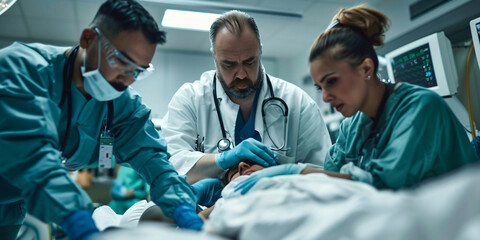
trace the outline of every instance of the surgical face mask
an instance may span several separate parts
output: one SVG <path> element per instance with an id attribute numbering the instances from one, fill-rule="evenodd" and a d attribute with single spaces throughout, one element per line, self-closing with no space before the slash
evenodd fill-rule
<path id="1" fill-rule="evenodd" d="M 97 69 L 87 72 L 86 73 L 85 64 L 86 55 L 84 51 L 83 65 L 81 68 L 81 72 L 83 79 L 83 83 L 85 91 L 93 98 L 99 101 L 109 101 L 118 98 L 124 91 L 117 91 L 103 76 L 99 71 L 100 67 L 100 57 L 101 53 L 100 48 L 100 44 L 98 44 L 98 62 Z"/>

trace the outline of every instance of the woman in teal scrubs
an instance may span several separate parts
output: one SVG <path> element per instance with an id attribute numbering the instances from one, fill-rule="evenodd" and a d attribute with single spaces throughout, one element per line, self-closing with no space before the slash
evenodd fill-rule
<path id="1" fill-rule="evenodd" d="M 399 189 L 413 186 L 424 180 L 450 171 L 468 163 L 478 160 L 464 129 L 449 107 L 439 95 L 425 88 L 406 83 L 386 84 L 380 81 L 377 76 L 378 64 L 377 55 L 373 47 L 383 45 L 383 33 L 387 30 L 388 18 L 376 10 L 358 6 L 347 10 L 343 9 L 333 18 L 332 23 L 315 41 L 310 53 L 310 71 L 315 83 L 322 91 L 324 101 L 329 103 L 347 118 L 342 122 L 337 140 L 326 155 L 325 170 L 350 174 L 353 179 L 364 180 L 379 188 Z"/>
<path id="2" fill-rule="evenodd" d="M 327 153 L 323 170 L 317 170 L 296 164 L 286 164 L 275 166 L 256 172 L 248 179 L 238 185 L 236 189 L 246 193 L 260 178 L 289 174 L 321 172 L 334 177 L 339 177 L 361 181 L 371 184 L 378 188 L 399 189 L 413 186 L 427 179 L 446 173 L 478 159 L 463 127 L 451 110 L 439 95 L 425 88 L 406 83 L 386 84 L 377 78 L 378 61 L 374 46 L 383 45 L 383 35 L 387 28 L 388 18 L 378 11 L 360 6 L 347 9 L 341 9 L 333 19 L 331 24 L 316 40 L 312 47 L 309 58 L 311 74 L 316 86 L 322 90 L 324 101 L 329 103 L 347 118 L 341 124 L 337 141 Z"/>

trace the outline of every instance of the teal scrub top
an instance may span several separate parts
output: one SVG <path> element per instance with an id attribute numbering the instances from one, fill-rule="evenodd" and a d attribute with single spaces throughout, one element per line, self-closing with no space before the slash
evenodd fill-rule
<path id="1" fill-rule="evenodd" d="M 44 221 L 60 223 L 65 216 L 78 210 L 91 209 L 91 201 L 84 191 L 76 185 L 69 175 L 67 169 L 79 169 L 97 163 L 99 151 L 99 139 L 102 123 L 107 113 L 107 102 L 100 102 L 93 99 L 87 100 L 73 84 L 71 88 L 72 96 L 72 108 L 71 128 L 63 155 L 68 157 L 64 167 L 61 162 L 61 153 L 58 149 L 66 131 L 67 114 L 66 103 L 62 109 L 58 106 L 62 95 L 63 81 L 63 70 L 66 60 L 64 53 L 68 48 L 37 44 L 14 43 L 10 46 L 0 50 L 0 149 L 0 190 L 0 213 L 8 212 L 1 208 L 18 201 L 25 201 L 28 212 Z M 114 114 L 111 131 L 115 134 L 114 152 L 117 162 L 135 169 L 151 187 L 151 198 L 168 216 L 172 216 L 174 209 L 181 204 L 187 203 L 195 206 L 196 198 L 184 178 L 179 176 L 168 160 L 170 156 L 167 152 L 166 142 L 155 129 L 150 116 L 151 110 L 142 103 L 140 97 L 132 88 L 128 88 L 121 96 L 113 101 Z M 8 221 L 14 222 L 1 215 L 0 225 L 8 225 Z"/>
<path id="2" fill-rule="evenodd" d="M 327 154 L 325 162 L 325 170 L 338 172 L 341 167 L 350 161 L 373 175 L 374 181 L 373 185 L 378 188 L 398 189 L 413 186 L 424 180 L 450 171 L 471 162 L 479 161 L 463 127 L 446 103 L 439 95 L 423 87 L 404 83 L 397 86 L 386 102 L 384 110 L 379 119 L 378 125 L 379 133 L 369 137 L 373 120 L 362 112 L 358 112 L 353 116 L 344 120 L 341 125 L 338 138 Z"/>
<path id="3" fill-rule="evenodd" d="M 123 167 L 120 167 L 118 172 L 117 179 L 121 179 L 122 181 L 123 186 L 127 188 L 129 190 L 135 190 L 134 197 L 140 199 L 147 199 L 150 187 L 137 173 L 137 172 L 130 168 L 121 166 Z"/>
<path id="4" fill-rule="evenodd" d="M 134 195 L 130 198 L 117 199 L 113 199 L 108 205 L 118 214 L 124 214 L 125 211 L 139 201 L 147 199 L 150 187 L 136 172 L 136 171 L 132 169 L 127 167 L 121 166 L 118 171 L 116 180 L 121 180 L 122 186 L 129 190 L 135 190 Z"/>

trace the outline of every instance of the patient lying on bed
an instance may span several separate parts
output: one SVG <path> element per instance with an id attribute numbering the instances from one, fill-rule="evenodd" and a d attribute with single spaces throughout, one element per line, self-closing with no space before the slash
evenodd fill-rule
<path id="1" fill-rule="evenodd" d="M 223 202 L 223 198 L 228 199 L 240 196 L 240 192 L 235 192 L 234 187 L 239 183 L 245 179 L 251 174 L 257 171 L 264 169 L 264 167 L 251 160 L 245 160 L 227 170 L 221 179 L 224 188 L 222 192 L 222 198 L 220 199 L 211 207 L 201 211 L 197 214 L 205 221 L 207 219 L 216 206 L 219 206 Z M 140 222 L 149 221 L 160 221 L 164 222 L 175 223 L 172 219 L 165 217 L 158 206 L 152 204 L 152 206 L 147 209 L 140 219 Z"/>
<path id="2" fill-rule="evenodd" d="M 114 214 L 107 206 L 103 206 L 94 212 L 94 219 L 97 223 L 97 227 L 102 230 L 109 226 L 127 227 L 136 226 L 142 222 L 150 222 L 150 221 L 171 223 L 175 224 L 174 220 L 167 217 L 162 213 L 161 209 L 152 202 L 141 201 L 130 208 L 124 216 Z M 235 198 L 241 196 L 240 191 L 235 191 L 235 186 L 247 178 L 253 173 L 266 168 L 251 160 L 244 160 L 226 171 L 221 178 L 222 184 L 224 188 L 222 192 L 222 197 L 211 207 L 198 212 L 199 216 L 205 221 L 210 215 L 214 209 L 222 204 L 224 200 Z M 307 166 L 301 174 L 317 173 L 322 171 Z M 335 173 L 335 177 L 346 177 L 341 174 Z M 108 219 L 108 221 L 102 220 L 104 219 Z"/>
<path id="3" fill-rule="evenodd" d="M 117 214 L 108 206 L 102 206 L 96 209 L 93 214 L 94 219 L 98 228 L 102 231 L 110 227 L 130 228 L 135 227 L 140 223 L 145 222 L 163 222 L 175 224 L 174 220 L 166 217 L 158 206 L 153 202 L 148 202 L 145 200 L 138 202 L 131 207 L 122 215 Z M 222 197 L 229 199 L 240 195 L 239 192 L 234 192 L 234 186 L 240 182 L 252 173 L 265 168 L 262 166 L 250 160 L 246 160 L 227 170 L 221 179 L 222 183 L 225 188 L 222 192 Z M 215 205 L 198 213 L 204 220 L 208 218 Z M 217 204 L 221 204 L 222 201 L 217 201 Z M 244 177 L 234 180 L 243 175 Z M 236 180 L 230 185 L 229 182 Z"/>
<path id="4" fill-rule="evenodd" d="M 239 181 L 252 171 L 257 171 L 253 165 L 246 168 L 242 165 L 236 170 L 232 169 L 225 177 L 225 181 L 231 181 L 225 187 L 223 192 L 225 199 L 217 202 L 215 209 L 206 221 L 204 231 L 231 238 L 242 239 L 411 239 L 477 239 L 480 233 L 480 192 L 478 188 L 480 184 L 480 164 L 467 166 L 457 172 L 427 182 L 414 189 L 397 191 L 378 190 L 368 184 L 329 177 L 323 174 L 291 175 L 262 179 L 245 196 L 229 198 L 228 191 Z M 154 208 L 150 209 L 146 212 L 154 213 Z"/>
<path id="5" fill-rule="evenodd" d="M 477 239 L 480 233 L 480 190 L 480 164 L 472 164 L 452 173 L 426 182 L 413 189 L 397 191 L 379 190 L 365 183 L 329 177 L 323 174 L 295 175 L 287 175 L 262 179 L 245 195 L 231 199 L 225 199 L 221 205 L 216 204 L 215 210 L 204 224 L 204 231 L 235 239 L 264 239 L 265 235 L 269 239 Z"/>

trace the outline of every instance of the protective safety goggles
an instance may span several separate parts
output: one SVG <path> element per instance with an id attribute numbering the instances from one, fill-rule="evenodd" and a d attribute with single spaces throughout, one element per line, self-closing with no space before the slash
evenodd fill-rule
<path id="1" fill-rule="evenodd" d="M 123 75 L 127 75 L 132 74 L 132 78 L 135 80 L 141 80 L 147 78 L 155 70 L 151 62 L 147 68 L 138 65 L 131 60 L 115 48 L 115 47 L 100 31 L 96 26 L 94 29 L 99 37 L 99 41 L 103 47 L 106 56 L 105 57 L 110 67 L 118 71 L 123 73 Z"/>

